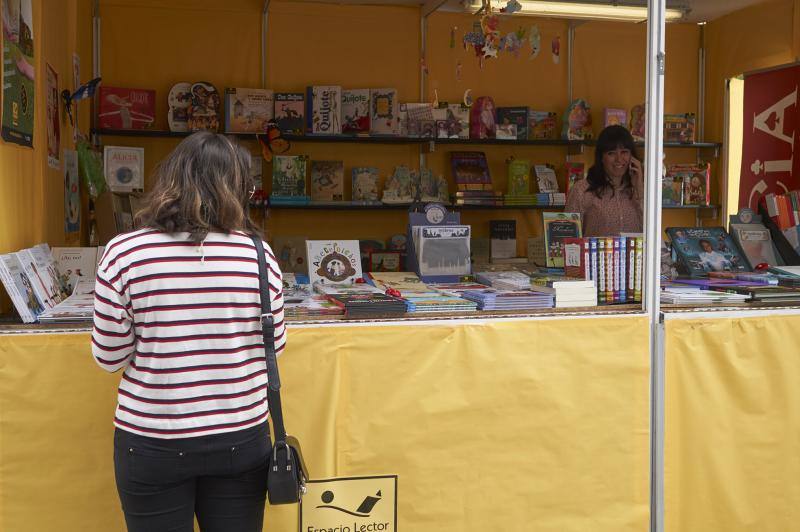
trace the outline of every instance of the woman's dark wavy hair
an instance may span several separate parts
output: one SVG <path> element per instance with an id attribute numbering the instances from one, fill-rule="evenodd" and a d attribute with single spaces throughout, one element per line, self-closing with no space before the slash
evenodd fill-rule
<path id="1" fill-rule="evenodd" d="M 633 137 L 625 127 L 618 125 L 612 125 L 603 129 L 596 142 L 594 163 L 587 173 L 587 179 L 589 186 L 587 190 L 594 193 L 598 198 L 602 198 L 607 189 L 611 189 L 613 195 L 613 187 L 604 169 L 603 162 L 603 155 L 607 152 L 622 148 L 630 150 L 632 158 L 638 158 Z M 632 198 L 633 190 L 630 171 L 626 170 L 622 183 L 622 191 Z"/>
<path id="2" fill-rule="evenodd" d="M 226 137 L 212 132 L 196 132 L 185 139 L 155 168 L 155 184 L 145 200 L 146 207 L 135 214 L 139 226 L 155 228 L 169 233 L 189 232 L 193 241 L 200 242 L 211 232 L 229 233 L 235 230 L 243 231 L 250 234 L 258 234 L 258 230 L 249 217 L 248 210 L 249 195 L 253 184 L 250 174 L 251 158 L 249 152 Z"/>

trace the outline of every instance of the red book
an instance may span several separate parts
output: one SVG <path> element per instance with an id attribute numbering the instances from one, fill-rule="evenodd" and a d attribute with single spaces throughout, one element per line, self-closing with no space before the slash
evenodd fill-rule
<path id="1" fill-rule="evenodd" d="M 590 265 L 589 252 L 590 254 L 590 242 L 589 238 L 567 237 L 561 241 L 564 247 L 565 269 L 565 275 L 568 277 L 590 280 L 591 276 L 589 269 Z"/>
<path id="2" fill-rule="evenodd" d="M 154 127 L 155 115 L 155 90 L 108 87 L 100 85 L 99 90 L 99 104 L 97 121 L 100 128 L 119 129 L 148 129 Z"/>

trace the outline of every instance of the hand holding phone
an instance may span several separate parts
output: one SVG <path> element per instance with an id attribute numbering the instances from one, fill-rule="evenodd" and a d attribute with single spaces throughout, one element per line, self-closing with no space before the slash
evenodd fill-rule
<path id="1" fill-rule="evenodd" d="M 633 183 L 643 183 L 643 173 L 642 166 L 641 162 L 637 159 L 632 157 L 630 163 L 629 170 L 631 177 Z"/>

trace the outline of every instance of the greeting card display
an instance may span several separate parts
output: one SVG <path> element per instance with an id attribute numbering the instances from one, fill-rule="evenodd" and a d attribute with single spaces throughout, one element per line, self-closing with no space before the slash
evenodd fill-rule
<path id="1" fill-rule="evenodd" d="M 217 131 L 219 128 L 219 118 L 220 96 L 216 88 L 208 82 L 196 82 L 191 87 L 191 103 L 188 112 L 188 127 L 190 131 Z"/>
<path id="2" fill-rule="evenodd" d="M 189 131 L 188 121 L 189 119 L 189 109 L 192 100 L 191 91 L 192 84 L 188 82 L 178 82 L 170 90 L 168 97 L 168 122 L 170 131 L 177 132 L 185 132 Z"/>
<path id="3" fill-rule="evenodd" d="M 100 128 L 121 129 L 147 129 L 153 127 L 155 118 L 155 90 L 111 87 L 100 85 L 98 92 L 98 124 Z"/>

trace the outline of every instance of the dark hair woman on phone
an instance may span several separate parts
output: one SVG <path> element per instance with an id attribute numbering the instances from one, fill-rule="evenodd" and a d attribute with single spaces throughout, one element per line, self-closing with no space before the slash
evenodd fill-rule
<path id="1" fill-rule="evenodd" d="M 643 229 L 643 176 L 642 165 L 637 156 L 635 144 L 630 132 L 623 126 L 613 125 L 605 128 L 600 134 L 596 144 L 594 165 L 589 169 L 586 179 L 577 181 L 570 190 L 564 211 L 581 213 L 583 236 L 615 236 L 621 233 L 640 233 Z"/>

